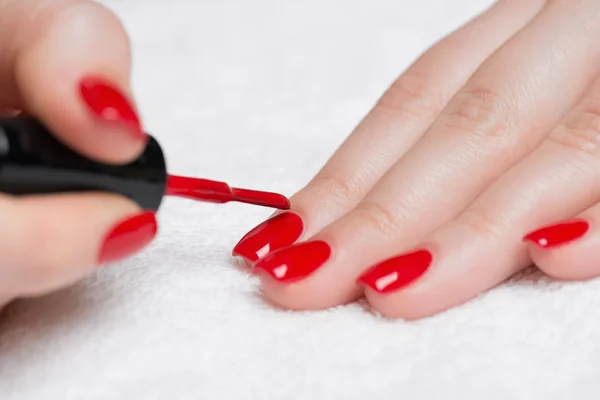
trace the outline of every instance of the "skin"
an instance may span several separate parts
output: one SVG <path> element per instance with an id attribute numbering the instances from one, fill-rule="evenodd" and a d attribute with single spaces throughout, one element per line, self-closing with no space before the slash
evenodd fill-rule
<path id="1" fill-rule="evenodd" d="M 0 109 L 4 115 L 13 115 L 16 110 L 22 110 L 39 118 L 73 148 L 95 159 L 110 163 L 126 163 L 142 151 L 144 142 L 114 125 L 104 125 L 92 116 L 78 95 L 78 81 L 85 76 L 101 76 L 112 82 L 123 92 L 129 94 L 130 64 L 130 51 L 127 36 L 119 21 L 110 11 L 93 2 L 72 0 L 0 0 Z M 119 221 L 140 211 L 134 203 L 121 197 L 103 194 L 37 196 L 19 199 L 4 195 L 0 196 L 0 255 L 0 306 L 17 297 L 35 296 L 61 288 L 81 278 L 96 266 L 99 252 L 105 236 Z"/>
<path id="2" fill-rule="evenodd" d="M 374 310 L 389 318 L 419 319 L 459 305 L 498 284 L 535 261 L 548 274 L 564 279 L 592 278 L 600 274 L 600 265 L 592 261 L 599 252 L 600 233 L 593 225 L 600 217 L 598 184 L 600 152 L 600 49 L 593 42 L 600 29 L 600 6 L 596 0 L 559 0 L 537 1 L 500 0 L 488 10 L 435 45 L 402 74 L 319 173 L 306 187 L 292 198 L 293 210 L 301 216 L 306 227 L 300 241 L 325 240 L 333 251 L 328 261 L 309 277 L 291 284 L 281 283 L 268 274 L 260 273 L 264 295 L 274 303 L 289 309 L 321 309 L 351 302 L 364 295 Z M 435 252 L 434 263 L 420 279 L 397 291 L 385 295 L 356 283 L 356 279 L 370 267 L 388 258 L 425 247 Z M 543 250 L 521 240 L 527 233 L 547 224 L 580 215 L 592 224 L 585 236 L 574 244 Z"/>
<path id="3" fill-rule="evenodd" d="M 600 66 L 600 5 L 597 0 L 503 0 L 433 46 L 399 77 L 314 179 L 292 198 L 293 210 L 303 218 L 305 229 L 299 241 L 324 240 L 331 246 L 332 256 L 321 268 L 305 279 L 287 285 L 261 273 L 262 291 L 271 302 L 289 309 L 321 309 L 351 302 L 362 296 L 380 313 L 391 318 L 415 319 L 429 316 L 461 304 L 497 284 L 534 262 L 550 275 L 565 279 L 587 279 L 600 275 L 600 264 L 591 262 L 600 256 L 600 209 L 596 204 L 600 196 Z M 4 110 L 24 109 L 46 121 L 64 141 L 89 156 L 108 162 L 126 162 L 140 152 L 142 145 L 113 127 L 100 126 L 89 117 L 74 88 L 82 75 L 96 74 L 107 77 L 129 95 L 129 47 L 126 35 L 115 16 L 98 4 L 77 0 L 0 0 L 0 99 Z M 43 196 L 21 200 L 0 196 L 0 301 L 46 293 L 80 279 L 93 267 L 104 235 L 120 218 L 137 211 L 134 204 L 116 196 L 94 195 Z M 435 262 L 422 278 L 396 292 L 384 295 L 357 284 L 355 279 L 375 263 L 422 246 L 435 249 Z M 542 226 L 577 215 L 590 221 L 590 230 L 579 241 L 553 249 L 542 249 L 522 241 L 523 235 Z M 32 243 L 47 243 L 33 251 Z"/>

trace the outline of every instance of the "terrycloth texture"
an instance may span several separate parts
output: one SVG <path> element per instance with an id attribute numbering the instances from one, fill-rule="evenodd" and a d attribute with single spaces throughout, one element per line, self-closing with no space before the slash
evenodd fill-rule
<path id="1" fill-rule="evenodd" d="M 149 249 L 133 259 L 100 271 L 76 286 L 41 299 L 18 302 L 9 308 L 0 328 L 0 400 L 69 399 L 237 399 L 533 399 L 598 398 L 600 361 L 600 281 L 565 284 L 529 278 L 505 285 L 457 309 L 429 319 L 411 323 L 379 320 L 355 304 L 321 312 L 294 313 L 273 309 L 258 296 L 257 280 L 243 272 L 228 255 L 235 242 L 250 228 L 270 214 L 269 210 L 242 205 L 210 205 L 167 199 L 160 213 L 161 235 Z M 213 0 L 115 0 L 107 2 L 123 19 L 131 35 L 135 54 L 134 88 L 147 126 L 165 145 L 171 171 L 226 180 L 237 185 L 292 194 L 312 177 L 392 80 L 426 47 L 491 3 L 486 0 L 359 1 L 339 0 Z"/>

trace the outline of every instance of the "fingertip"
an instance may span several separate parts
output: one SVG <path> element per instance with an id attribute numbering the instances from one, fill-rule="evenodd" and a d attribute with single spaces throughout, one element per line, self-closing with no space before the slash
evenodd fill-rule
<path id="1" fill-rule="evenodd" d="M 150 242 L 156 233 L 156 219 L 147 215 L 134 202 L 120 196 L 106 193 L 83 193 L 79 194 L 62 194 L 30 196 L 17 199 L 6 196 L 1 197 L 0 210 L 4 223 L 0 233 L 0 249 L 3 255 L 2 261 L 3 267 L 0 271 L 0 286 L 18 288 L 21 294 L 32 295 L 39 295 L 75 282 L 99 265 L 127 257 L 135 253 Z"/>
<path id="2" fill-rule="evenodd" d="M 529 233 L 523 237 L 523 241 L 542 249 L 554 249 L 568 244 L 571 242 L 580 238 L 586 234 L 590 227 L 589 223 L 584 219 L 573 219 L 545 226 Z"/>
<path id="3" fill-rule="evenodd" d="M 578 218 L 559 222 L 544 226 L 525 235 L 523 241 L 527 247 L 531 259 L 536 266 L 545 273 L 556 278 L 570 280 L 587 279 L 600 274 L 600 265 L 596 266 L 593 262 L 594 255 L 600 255 L 596 249 L 599 241 L 594 231 L 590 229 L 590 224 L 587 219 Z"/>
<path id="4" fill-rule="evenodd" d="M 322 267 L 331 261 L 331 247 L 327 242 L 320 240 L 314 240 L 282 248 L 268 255 L 253 265 L 252 272 L 260 278 L 262 293 L 272 302 L 283 308 L 294 310 L 320 310 L 348 303 L 357 299 L 361 293 L 361 289 L 350 280 L 342 277 L 330 268 Z"/>
<path id="5" fill-rule="evenodd" d="M 130 47 L 127 35 L 118 18 L 109 10 L 94 2 L 82 1 L 62 7 L 55 7 L 37 17 L 35 28 L 18 52 L 15 61 L 15 75 L 23 107 L 31 114 L 43 121 L 56 136 L 68 146 L 97 161 L 118 164 L 126 163 L 136 158 L 144 149 L 147 139 L 142 128 L 130 86 Z"/>
<path id="6" fill-rule="evenodd" d="M 291 245 L 299 239 L 304 229 L 304 223 L 301 216 L 293 212 L 285 212 L 281 213 L 277 213 L 265 221 L 256 226 L 243 236 L 234 247 L 231 255 L 241 257 L 248 263 L 255 263 L 269 254 L 277 250 Z"/>
<path id="7" fill-rule="evenodd" d="M 566 248 L 558 249 L 544 248 L 532 242 L 527 242 L 528 251 L 533 264 L 547 275 L 557 279 L 566 280 L 571 280 L 586 279 L 590 277 L 589 272 L 585 272 L 586 268 L 581 266 L 580 262 L 575 260 L 569 255 L 570 251 Z"/>
<path id="8" fill-rule="evenodd" d="M 447 288 L 435 290 L 425 282 L 419 279 L 422 273 L 415 275 L 411 279 L 403 273 L 389 270 L 389 264 L 391 260 L 371 268 L 358 278 L 357 282 L 360 286 L 367 302 L 371 308 L 383 317 L 390 319 L 399 319 L 409 321 L 421 319 L 435 315 L 449 308 L 456 290 Z M 381 266 L 387 267 L 388 271 L 382 275 L 380 270 Z"/>
<path id="9" fill-rule="evenodd" d="M 80 79 L 78 86 L 78 93 L 82 104 L 87 111 L 87 118 L 93 138 L 93 143 L 86 135 L 78 145 L 91 149 L 82 151 L 86 152 L 93 157 L 101 157 L 104 161 L 116 163 L 124 163 L 137 157 L 143 150 L 148 141 L 148 135 L 145 133 L 133 99 L 108 78 L 97 75 L 87 75 Z M 99 148 L 94 146 L 96 141 L 102 141 L 104 146 Z"/>
<path id="10" fill-rule="evenodd" d="M 272 303 L 283 309 L 299 311 L 314 311 L 323 310 L 351 303 L 357 300 L 361 297 L 363 292 L 361 288 L 357 285 L 350 289 L 346 288 L 342 291 L 337 291 L 335 285 L 331 285 L 331 282 L 325 279 L 312 279 L 305 281 L 288 284 L 281 283 L 267 271 L 260 269 L 253 269 L 252 273 L 260 278 L 260 283 L 261 293 Z"/>
<path id="11" fill-rule="evenodd" d="M 158 230 L 157 220 L 153 211 L 141 211 L 128 216 L 118 221 L 107 233 L 101 243 L 98 259 L 98 264 L 105 264 L 117 261 L 131 256 L 143 249 L 152 241 L 157 234 Z"/>
<path id="12" fill-rule="evenodd" d="M 401 296 L 392 294 L 388 295 L 382 294 L 368 286 L 364 285 L 364 296 L 372 311 L 381 316 L 387 319 L 399 320 L 398 319 L 409 321 L 421 319 L 431 315 L 422 307 L 420 307 L 418 303 L 412 302 L 406 302 L 401 299 L 398 300 L 394 299 Z"/>

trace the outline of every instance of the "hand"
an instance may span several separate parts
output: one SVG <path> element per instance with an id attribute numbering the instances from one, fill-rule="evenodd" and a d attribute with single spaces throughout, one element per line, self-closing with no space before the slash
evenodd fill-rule
<path id="1" fill-rule="evenodd" d="M 81 0 L 0 0 L 0 108 L 2 115 L 13 115 L 21 110 L 40 119 L 63 141 L 71 147 L 92 158 L 109 163 L 123 163 L 133 159 L 144 147 L 146 140 L 133 104 L 129 83 L 130 73 L 130 53 L 128 39 L 117 18 L 97 3 Z M 24 197 L 0 195 L 0 306 L 16 297 L 39 295 L 69 284 L 82 277 L 96 265 L 117 260 L 132 254 L 151 241 L 156 232 L 156 221 L 153 214 L 142 212 L 132 201 L 115 195 L 90 193 Z"/>
<path id="2" fill-rule="evenodd" d="M 596 0 L 504 0 L 427 50 L 393 85 L 314 179 L 292 198 L 293 213 L 280 213 L 245 236 L 233 252 L 253 264 L 261 279 L 263 293 L 276 304 L 290 309 L 320 309 L 347 303 L 364 295 L 372 307 L 385 316 L 412 319 L 429 316 L 467 301 L 535 262 L 544 272 L 562 279 L 586 279 L 600 275 L 600 206 L 600 52 L 600 3 Z M 576 222 L 559 222 L 576 217 Z"/>

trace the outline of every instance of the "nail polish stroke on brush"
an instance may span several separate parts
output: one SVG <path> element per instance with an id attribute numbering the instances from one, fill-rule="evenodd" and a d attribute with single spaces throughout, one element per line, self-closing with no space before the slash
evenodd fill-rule
<path id="1" fill-rule="evenodd" d="M 37 120 L 28 117 L 0 118 L 0 192 L 16 195 L 45 194 L 54 193 L 92 191 L 107 191 L 125 196 L 133 200 L 143 209 L 157 211 L 165 195 L 183 197 L 201 201 L 220 203 L 234 201 L 282 209 L 289 209 L 291 204 L 285 196 L 274 193 L 232 188 L 225 183 L 203 179 L 185 177 L 168 174 L 163 152 L 158 142 L 150 135 L 147 145 L 139 158 L 127 165 L 107 165 L 88 159 L 72 150 L 60 142 Z"/>
<path id="2" fill-rule="evenodd" d="M 167 182 L 167 195 L 175 196 L 216 203 L 224 203 L 232 201 L 264 206 L 281 209 L 290 209 L 290 202 L 285 196 L 275 193 L 236 188 L 231 188 L 227 183 L 197 178 L 192 178 L 173 175 L 169 175 Z"/>

